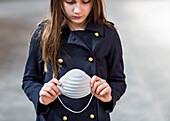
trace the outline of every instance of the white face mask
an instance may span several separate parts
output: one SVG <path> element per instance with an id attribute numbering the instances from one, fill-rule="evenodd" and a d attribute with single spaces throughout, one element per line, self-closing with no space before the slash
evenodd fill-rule
<path id="1" fill-rule="evenodd" d="M 90 85 L 91 77 L 90 77 L 83 71 L 79 69 L 73 69 L 69 71 L 66 74 L 60 78 L 59 80 L 62 84 L 63 85 L 59 86 L 58 87 L 63 95 L 67 96 L 67 97 L 76 99 L 84 97 L 90 94 L 91 93 L 91 89 Z M 89 106 L 91 101 L 92 101 L 93 95 L 91 95 L 91 97 L 88 102 L 86 106 L 81 110 L 79 111 L 75 111 L 67 107 L 62 101 L 58 95 L 58 98 L 59 100 L 64 107 L 65 108 L 71 112 L 74 113 L 81 113 Z"/>
<path id="2" fill-rule="evenodd" d="M 73 69 L 69 71 L 66 74 L 60 78 L 59 80 L 62 84 L 63 85 L 59 86 L 58 87 L 63 95 L 64 95 L 70 98 L 81 98 L 86 96 L 91 93 L 91 89 L 90 84 L 91 77 L 89 76 L 83 71 L 79 69 Z"/>

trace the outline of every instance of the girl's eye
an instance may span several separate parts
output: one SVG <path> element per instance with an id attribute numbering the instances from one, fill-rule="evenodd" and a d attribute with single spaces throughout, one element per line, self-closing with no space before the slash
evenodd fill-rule
<path id="1" fill-rule="evenodd" d="M 90 2 L 90 0 L 82 0 L 83 3 L 86 4 Z"/>
<path id="2" fill-rule="evenodd" d="M 63 0 L 68 4 L 73 4 L 77 2 L 74 0 Z M 82 0 L 82 3 L 85 4 L 89 3 L 91 0 Z"/>
<path id="3" fill-rule="evenodd" d="M 64 1 L 68 4 L 74 4 L 76 2 L 73 0 L 66 0 Z"/>

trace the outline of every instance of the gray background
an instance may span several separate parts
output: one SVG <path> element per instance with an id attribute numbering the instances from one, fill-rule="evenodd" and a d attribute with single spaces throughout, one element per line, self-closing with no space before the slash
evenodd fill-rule
<path id="1" fill-rule="evenodd" d="M 169 91 L 170 81 L 169 77 L 170 69 L 170 59 L 169 55 L 170 49 L 170 1 L 168 0 L 106 0 L 107 12 L 107 17 L 110 21 L 114 22 L 120 34 L 124 53 L 125 70 L 127 77 L 128 88 L 125 94 L 117 104 L 112 114 L 111 112 L 112 121 L 170 121 L 170 100 Z M 28 54 L 28 41 L 29 35 L 35 25 L 47 15 L 48 11 L 48 7 L 49 3 L 48 0 L 0 0 L 0 121 L 35 121 L 35 114 L 32 103 L 27 98 L 21 89 L 21 84 L 25 62 Z"/>

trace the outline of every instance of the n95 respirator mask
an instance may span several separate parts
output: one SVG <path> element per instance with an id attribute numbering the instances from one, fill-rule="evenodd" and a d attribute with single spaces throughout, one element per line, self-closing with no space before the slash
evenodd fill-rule
<path id="1" fill-rule="evenodd" d="M 58 80 L 63 84 L 60 86 L 58 86 L 58 87 L 63 95 L 64 95 L 70 98 L 74 98 L 75 99 L 84 97 L 90 94 L 91 93 L 91 89 L 90 85 L 91 77 L 89 76 L 83 71 L 79 69 L 73 69 L 69 71 L 63 76 Z"/>
<path id="2" fill-rule="evenodd" d="M 91 89 L 90 85 L 91 77 L 89 76 L 83 71 L 79 69 L 73 69 L 69 71 L 66 74 L 60 78 L 59 80 L 62 84 L 63 85 L 59 86 L 58 87 L 63 95 L 69 97 L 69 98 L 78 99 L 86 96 L 90 94 L 91 93 Z M 91 97 L 87 103 L 87 104 L 83 109 L 79 111 L 75 111 L 71 109 L 64 104 L 60 98 L 60 96 L 58 96 L 58 98 L 60 102 L 63 106 L 65 108 L 69 111 L 73 113 L 80 113 L 84 111 L 89 106 L 91 101 L 92 101 L 93 95 L 91 95 Z"/>

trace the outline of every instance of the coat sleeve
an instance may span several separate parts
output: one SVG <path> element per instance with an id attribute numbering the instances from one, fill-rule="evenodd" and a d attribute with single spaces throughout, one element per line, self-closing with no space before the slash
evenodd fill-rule
<path id="1" fill-rule="evenodd" d="M 126 89 L 125 77 L 124 70 L 124 66 L 123 62 L 122 51 L 121 42 L 118 34 L 116 30 L 112 30 L 114 31 L 112 35 L 111 46 L 109 53 L 107 57 L 108 72 L 108 76 L 107 81 L 109 84 L 112 90 L 111 94 L 112 96 L 112 100 L 110 102 L 104 103 L 103 102 L 104 108 L 104 110 L 107 112 L 112 112 L 116 104 L 116 103 L 124 93 Z"/>
<path id="2" fill-rule="evenodd" d="M 25 68 L 25 70 L 23 78 L 22 88 L 26 94 L 30 101 L 32 101 L 34 105 L 37 115 L 39 115 L 48 111 L 49 105 L 47 106 L 43 105 L 39 103 L 39 93 L 42 87 L 43 87 L 44 81 L 44 67 L 43 62 L 41 58 L 41 48 L 40 44 L 42 31 L 43 27 L 43 25 L 39 25 L 35 31 L 31 38 L 31 40 L 29 48 L 29 53 Z"/>

